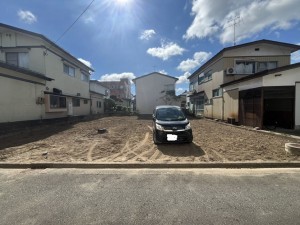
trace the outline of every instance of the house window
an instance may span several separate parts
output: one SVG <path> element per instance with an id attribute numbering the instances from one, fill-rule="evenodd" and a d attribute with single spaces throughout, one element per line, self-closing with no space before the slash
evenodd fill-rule
<path id="1" fill-rule="evenodd" d="M 53 95 L 50 95 L 50 109 L 57 109 L 66 108 L 66 97 Z"/>
<path id="2" fill-rule="evenodd" d="M 195 88 L 194 84 L 195 85 L 193 81 L 192 83 L 190 83 L 189 87 L 189 91 L 194 91 Z"/>
<path id="3" fill-rule="evenodd" d="M 73 107 L 80 107 L 80 99 L 78 98 L 72 98 Z"/>
<path id="4" fill-rule="evenodd" d="M 235 65 L 235 69 L 237 74 L 251 74 L 255 73 L 255 63 L 256 62 L 252 61 L 236 60 Z"/>
<path id="5" fill-rule="evenodd" d="M 201 111 L 204 110 L 204 98 L 203 97 L 201 98 L 196 100 L 196 109 L 197 111 Z"/>
<path id="6" fill-rule="evenodd" d="M 275 61 L 273 62 L 258 62 L 257 65 L 257 72 L 262 72 L 260 71 L 268 70 L 272 69 L 277 68 L 277 62 Z"/>
<path id="7" fill-rule="evenodd" d="M 102 102 L 101 101 L 97 101 L 97 108 L 101 108 Z"/>
<path id="8" fill-rule="evenodd" d="M 209 71 L 205 73 L 205 77 L 207 81 L 212 80 L 212 70 Z"/>
<path id="9" fill-rule="evenodd" d="M 88 104 L 88 100 L 84 99 L 84 104 Z"/>
<path id="10" fill-rule="evenodd" d="M 8 52 L 6 54 L 6 63 L 9 64 L 20 67 L 27 68 L 29 67 L 29 60 L 28 53 Z"/>
<path id="11" fill-rule="evenodd" d="M 204 73 L 201 73 L 198 77 L 198 84 L 203 83 L 201 82 L 205 82 L 211 80 L 212 80 L 212 70 L 208 71 Z"/>
<path id="12" fill-rule="evenodd" d="M 212 92 L 212 96 L 215 97 L 223 96 L 222 95 L 221 88 L 217 88 L 219 89 L 214 89 Z"/>
<path id="13" fill-rule="evenodd" d="M 198 84 L 202 83 L 204 79 L 205 78 L 204 73 L 201 73 L 198 77 Z"/>
<path id="14" fill-rule="evenodd" d="M 89 75 L 82 73 L 81 74 L 81 80 L 84 81 L 88 82 L 89 80 Z"/>
<path id="15" fill-rule="evenodd" d="M 64 73 L 68 74 L 70 76 L 75 77 L 75 68 L 68 65 L 64 64 Z"/>

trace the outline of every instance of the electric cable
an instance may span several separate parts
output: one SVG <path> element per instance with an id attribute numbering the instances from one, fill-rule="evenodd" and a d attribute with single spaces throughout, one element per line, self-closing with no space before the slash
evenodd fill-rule
<path id="1" fill-rule="evenodd" d="M 56 43 L 70 30 L 80 18 L 88 9 L 92 4 L 95 0 L 92 0 L 90 3 L 84 10 L 71 25 L 65 30 L 62 34 L 54 43 Z"/>

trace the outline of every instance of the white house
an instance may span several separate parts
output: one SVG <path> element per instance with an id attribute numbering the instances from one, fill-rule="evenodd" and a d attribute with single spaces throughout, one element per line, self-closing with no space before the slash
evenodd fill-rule
<path id="1" fill-rule="evenodd" d="M 58 118 L 70 116 L 90 115 L 89 72 L 93 70 L 44 36 L 40 34 L 14 27 L 4 24 L 0 24 L 0 123 L 22 121 Z"/>
<path id="2" fill-rule="evenodd" d="M 90 83 L 90 89 L 91 107 L 91 114 L 103 114 L 104 112 L 104 102 L 105 98 L 109 98 L 110 96 L 110 89 L 106 87 L 103 86 L 99 81 L 95 80 L 91 80 Z"/>
<path id="3" fill-rule="evenodd" d="M 178 79 L 174 77 L 156 72 L 155 72 L 133 79 L 136 87 L 136 110 L 138 110 L 140 114 L 152 114 L 155 107 L 159 105 L 168 105 L 173 104 L 180 106 L 180 101 L 178 101 L 178 97 L 175 96 L 175 84 Z"/>

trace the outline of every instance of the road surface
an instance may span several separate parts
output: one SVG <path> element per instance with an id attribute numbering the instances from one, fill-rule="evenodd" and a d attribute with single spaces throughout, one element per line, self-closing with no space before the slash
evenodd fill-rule
<path id="1" fill-rule="evenodd" d="M 300 218 L 300 169 L 243 169 L 239 170 L 221 169 L 165 169 L 159 170 L 153 169 L 125 170 L 104 169 L 100 170 L 92 169 L 74 169 L 16 170 L 0 169 L 0 199 L 1 225 L 26 224 L 70 224 L 75 225 L 80 224 L 299 224 Z"/>

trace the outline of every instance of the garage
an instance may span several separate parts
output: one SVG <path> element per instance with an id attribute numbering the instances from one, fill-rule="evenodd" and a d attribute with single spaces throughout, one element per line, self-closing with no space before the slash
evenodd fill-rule
<path id="1" fill-rule="evenodd" d="M 287 87 L 265 87 L 263 94 L 264 98 L 263 105 L 264 110 L 263 117 L 263 126 L 268 128 L 277 127 L 289 129 L 294 129 L 294 125 L 295 97 L 295 86 L 289 86 Z"/>
<path id="2" fill-rule="evenodd" d="M 262 122 L 263 108 L 261 98 L 262 100 L 262 88 L 258 88 L 254 89 L 246 90 L 239 92 L 239 123 L 246 126 L 258 127 L 262 127 Z"/>
<path id="3" fill-rule="evenodd" d="M 294 129 L 295 95 L 295 86 L 285 86 L 283 87 L 266 87 L 247 90 L 241 91 L 239 93 L 239 120 L 240 124 L 247 126 L 257 127 L 264 128 L 273 128 L 277 127 L 289 129 Z"/>

